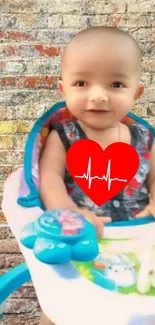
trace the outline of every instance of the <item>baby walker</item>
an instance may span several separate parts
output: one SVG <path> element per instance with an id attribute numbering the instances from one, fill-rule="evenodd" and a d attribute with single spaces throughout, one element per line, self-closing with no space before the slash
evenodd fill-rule
<path id="1" fill-rule="evenodd" d="M 59 325 L 94 324 L 102 325 L 104 321 L 108 324 L 113 324 L 113 320 L 118 325 L 149 324 L 142 321 L 149 317 L 155 321 L 155 237 L 154 233 L 155 227 L 154 218 L 150 216 L 146 218 L 119 222 L 113 222 L 105 226 L 104 238 L 97 242 L 95 228 L 79 214 L 69 210 L 58 210 L 46 211 L 39 197 L 39 183 L 38 162 L 45 145 L 49 132 L 49 124 L 65 119 L 71 119 L 72 117 L 66 106 L 66 102 L 61 102 L 52 106 L 48 112 L 44 113 L 34 125 L 27 140 L 24 158 L 24 167 L 11 175 L 6 184 L 3 201 L 3 209 L 9 225 L 17 240 L 27 263 L 40 304 L 46 315 Z M 155 136 L 155 130 L 144 120 L 133 114 L 129 113 L 122 122 L 131 124 L 138 123 L 147 128 L 152 130 Z M 7 204 L 7 196 L 11 190 L 14 194 L 9 208 Z"/>

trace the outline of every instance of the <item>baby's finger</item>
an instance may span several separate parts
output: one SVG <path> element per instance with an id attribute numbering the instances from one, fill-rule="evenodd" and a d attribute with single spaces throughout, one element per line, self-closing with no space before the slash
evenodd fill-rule
<path id="1" fill-rule="evenodd" d="M 134 217 L 138 219 L 139 218 L 143 218 L 148 216 L 149 214 L 149 210 L 146 208 L 143 210 Z"/>
<path id="2" fill-rule="evenodd" d="M 95 220 L 95 225 L 98 239 L 101 239 L 103 237 L 104 231 L 104 224 L 111 222 L 113 220 L 109 217 L 96 217 Z"/>
<path id="3" fill-rule="evenodd" d="M 102 227 L 99 223 L 95 225 L 97 226 L 96 227 L 97 239 L 99 239 L 103 238 L 103 225 Z"/>
<path id="4" fill-rule="evenodd" d="M 144 211 L 142 212 L 141 213 L 136 215 L 135 217 L 136 219 L 140 218 L 144 218 L 149 214 Z"/>
<path id="5" fill-rule="evenodd" d="M 98 239 L 102 238 L 103 236 L 104 224 L 102 220 L 99 219 L 101 218 L 96 218 L 95 226 L 97 234 Z"/>
<path id="6" fill-rule="evenodd" d="M 110 217 L 98 217 L 98 218 L 101 222 L 106 224 L 112 222 L 112 218 Z"/>

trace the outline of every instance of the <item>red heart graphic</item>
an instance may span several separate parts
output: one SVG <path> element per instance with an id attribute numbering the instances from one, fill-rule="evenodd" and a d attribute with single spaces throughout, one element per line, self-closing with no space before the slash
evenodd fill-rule
<path id="1" fill-rule="evenodd" d="M 113 197 L 123 189 L 132 179 L 136 173 L 138 169 L 139 165 L 139 156 L 137 152 L 131 145 L 121 142 L 117 142 L 110 145 L 103 151 L 99 144 L 92 140 L 84 139 L 85 140 L 80 140 L 74 143 L 68 150 L 66 160 L 68 168 L 74 180 L 77 184 L 90 199 L 96 204 L 100 206 Z"/>

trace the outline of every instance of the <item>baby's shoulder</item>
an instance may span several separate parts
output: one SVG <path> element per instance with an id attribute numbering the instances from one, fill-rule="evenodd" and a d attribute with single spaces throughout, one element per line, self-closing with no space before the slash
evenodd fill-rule
<path id="1" fill-rule="evenodd" d="M 75 120 L 71 119 L 62 119 L 64 120 L 60 120 L 59 122 L 52 124 L 56 127 L 61 127 L 65 129 L 71 129 L 76 128 L 76 124 Z"/>
<path id="2" fill-rule="evenodd" d="M 132 126 L 132 128 L 136 135 L 137 134 L 141 136 L 144 136 L 144 134 L 148 134 L 149 136 L 149 132 L 148 128 L 143 125 L 142 125 L 139 123 L 134 123 Z"/>
<path id="3" fill-rule="evenodd" d="M 76 141 L 80 139 L 80 134 L 79 130 L 77 126 L 77 123 L 73 120 L 66 119 L 62 120 L 58 121 L 60 122 L 54 123 L 53 124 L 52 123 L 51 130 L 55 129 L 59 135 L 59 136 L 61 139 L 66 148 L 68 149 L 72 143 L 73 144 Z"/>
<path id="4" fill-rule="evenodd" d="M 137 141 L 143 143 L 145 145 L 147 145 L 149 150 L 151 149 L 154 138 L 154 135 L 152 130 L 147 128 L 146 126 L 141 124 L 137 122 L 138 123 L 133 124 L 131 128 L 132 130 L 132 134 L 134 138 L 136 138 Z"/>

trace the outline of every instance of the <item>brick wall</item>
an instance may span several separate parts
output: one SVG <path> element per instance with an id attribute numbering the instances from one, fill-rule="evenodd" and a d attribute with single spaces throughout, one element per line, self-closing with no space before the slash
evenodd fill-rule
<path id="1" fill-rule="evenodd" d="M 62 51 L 65 43 L 80 29 L 96 25 L 105 25 L 118 26 L 128 31 L 139 41 L 143 54 L 143 67 L 142 80 L 145 86 L 145 93 L 135 106 L 133 111 L 143 117 L 155 126 L 155 110 L 154 106 L 155 98 L 155 55 L 154 43 L 155 39 L 155 4 L 154 0 L 109 1 L 105 0 L 32 0 L 23 1 L 17 0 L 0 0 L 0 82 L 0 200 L 2 195 L 4 181 L 8 175 L 22 164 L 24 144 L 28 133 L 36 119 L 53 104 L 61 98 L 56 89 L 57 76 L 59 75 L 59 65 Z M 39 320 L 40 310 L 32 284 L 28 283 L 13 294 L 7 302 L 4 319 L 0 321 L 1 325 L 21 324 L 32 325 L 37 324 Z M 10 268 L 22 262 L 23 258 L 20 253 L 16 242 L 6 224 L 5 218 L 0 209 L 0 273 L 2 274 Z"/>

